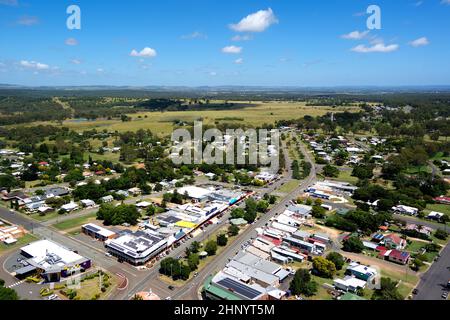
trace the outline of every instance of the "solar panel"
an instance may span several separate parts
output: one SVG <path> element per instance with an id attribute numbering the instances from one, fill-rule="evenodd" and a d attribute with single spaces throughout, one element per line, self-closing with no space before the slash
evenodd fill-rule
<path id="1" fill-rule="evenodd" d="M 83 227 L 88 230 L 93 232 L 97 232 L 101 230 L 100 229 L 95 227 L 91 225 L 87 225 Z"/>
<path id="2" fill-rule="evenodd" d="M 261 294 L 260 292 L 254 289 L 243 284 L 233 280 L 229 278 L 226 278 L 219 281 L 218 284 L 239 294 L 250 299 L 254 299 L 255 298 Z"/>

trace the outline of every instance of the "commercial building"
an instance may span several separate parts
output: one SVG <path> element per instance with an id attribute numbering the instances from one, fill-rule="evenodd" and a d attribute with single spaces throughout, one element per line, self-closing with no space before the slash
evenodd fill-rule
<path id="1" fill-rule="evenodd" d="M 21 254 L 28 259 L 25 261 L 29 264 L 28 268 L 33 267 L 40 276 L 47 282 L 58 282 L 62 278 L 70 276 L 78 272 L 83 272 L 91 267 L 91 261 L 88 259 L 52 241 L 46 240 L 39 240 L 21 248 Z M 15 272 L 19 275 L 23 272 L 30 270 L 20 270 L 20 269 Z"/>
<path id="2" fill-rule="evenodd" d="M 112 255 L 117 257 L 121 260 L 137 266 L 144 264 L 167 248 L 168 239 L 156 232 L 148 230 L 144 231 L 138 231 L 134 233 L 128 232 L 114 239 L 105 240 L 105 247 Z"/>
<path id="3" fill-rule="evenodd" d="M 240 281 L 220 271 L 216 276 L 208 278 L 205 283 L 203 289 L 206 298 L 210 300 L 227 300 L 231 301 L 248 300 L 260 300 L 266 295 L 266 290 L 262 286 L 255 284 L 247 284 Z"/>
<path id="4" fill-rule="evenodd" d="M 87 235 L 94 238 L 104 242 L 105 241 L 110 239 L 114 239 L 117 235 L 116 233 L 111 231 L 107 229 L 91 223 L 82 226 L 82 232 Z"/>

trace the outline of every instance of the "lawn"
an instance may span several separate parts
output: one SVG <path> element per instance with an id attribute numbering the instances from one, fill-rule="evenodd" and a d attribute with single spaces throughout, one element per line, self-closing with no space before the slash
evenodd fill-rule
<path id="1" fill-rule="evenodd" d="M 418 241 L 414 241 L 414 240 L 410 243 L 412 244 L 407 245 L 406 250 L 407 251 L 411 253 L 415 253 L 419 252 L 420 249 L 426 245 L 426 243 L 424 242 Z"/>
<path id="2" fill-rule="evenodd" d="M 67 230 L 73 229 L 80 226 L 88 223 L 95 218 L 96 218 L 96 214 L 95 212 L 84 216 L 64 221 L 53 225 L 55 228 L 62 231 Z"/>
<path id="3" fill-rule="evenodd" d="M 11 245 L 7 245 L 2 242 L 0 244 L 0 254 L 1 254 L 9 250 L 10 250 L 21 247 L 28 244 L 33 241 L 38 240 L 38 238 L 31 234 L 27 234 L 20 238 L 19 238 L 17 242 Z"/>
<path id="4" fill-rule="evenodd" d="M 63 215 L 58 214 L 57 210 L 52 212 L 48 213 L 43 216 L 41 216 L 38 214 L 33 214 L 29 216 L 32 218 L 40 222 L 44 222 L 50 220 L 55 219 L 62 216 Z"/>
<path id="5" fill-rule="evenodd" d="M 416 174 L 420 172 L 424 172 L 431 173 L 432 171 L 431 167 L 426 165 L 425 166 L 421 166 L 411 167 L 405 170 L 405 173 L 410 174 Z"/>
<path id="6" fill-rule="evenodd" d="M 332 180 L 339 180 L 337 181 L 347 182 L 351 184 L 355 184 L 358 182 L 358 178 L 352 176 L 352 170 L 347 170 L 343 171 L 340 171 L 339 174 L 338 178 Z"/>
<path id="7" fill-rule="evenodd" d="M 291 192 L 297 188 L 299 186 L 300 182 L 299 180 L 292 180 L 281 186 L 278 190 L 277 188 L 277 193 L 285 193 L 287 194 Z"/>
<path id="8" fill-rule="evenodd" d="M 426 210 L 430 211 L 434 211 L 446 214 L 446 215 L 450 216 L 450 205 L 440 204 L 428 204 L 426 208 Z"/>

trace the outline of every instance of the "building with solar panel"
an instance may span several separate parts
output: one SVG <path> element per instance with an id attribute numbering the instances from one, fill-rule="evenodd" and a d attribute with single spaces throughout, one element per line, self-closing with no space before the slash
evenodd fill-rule
<path id="1" fill-rule="evenodd" d="M 255 283 L 251 284 L 247 284 L 242 282 L 237 279 L 222 272 L 219 272 L 216 276 L 208 278 L 204 285 L 204 293 L 206 298 L 210 300 L 258 300 L 262 300 L 266 299 L 267 295 L 265 288 Z"/>
<path id="2" fill-rule="evenodd" d="M 156 232 L 147 230 L 145 231 L 138 231 L 134 233 L 124 233 L 119 237 L 114 239 L 110 239 L 105 242 L 105 246 L 109 253 L 120 260 L 131 264 L 137 266 L 146 264 L 150 260 L 162 252 L 167 249 L 168 239 Z"/>

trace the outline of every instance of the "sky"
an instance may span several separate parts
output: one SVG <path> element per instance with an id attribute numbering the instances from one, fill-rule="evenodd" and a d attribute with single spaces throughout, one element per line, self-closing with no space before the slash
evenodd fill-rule
<path id="1" fill-rule="evenodd" d="M 310 0 L 166 0 L 162 1 L 148 0 L 109 1 L 101 0 L 0 0 L 0 83 L 33 86 L 110 85 L 123 86 L 210 86 L 231 85 L 254 86 L 352 86 L 450 85 L 450 0 Z M 81 13 L 81 30 L 67 28 L 67 8 L 77 4 Z M 381 29 L 368 29 L 367 20 L 373 16 L 366 11 L 370 5 L 378 5 L 381 15 Z"/>

